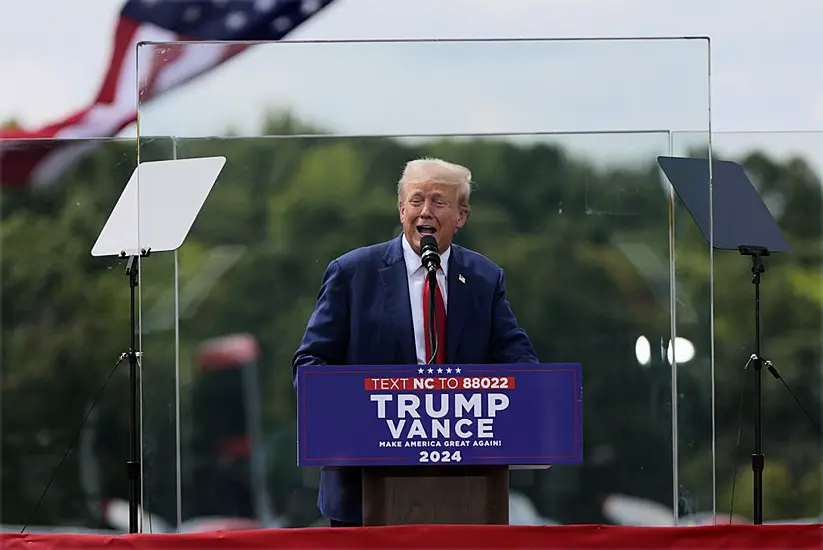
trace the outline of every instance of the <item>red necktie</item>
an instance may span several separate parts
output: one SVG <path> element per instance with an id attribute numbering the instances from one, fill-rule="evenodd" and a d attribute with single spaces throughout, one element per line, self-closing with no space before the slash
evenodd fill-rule
<path id="1" fill-rule="evenodd" d="M 437 335 L 437 354 L 434 363 L 444 364 L 446 361 L 446 312 L 445 305 L 439 283 L 435 287 Z M 429 337 L 429 315 L 430 293 L 430 284 L 427 276 L 424 282 L 423 293 L 423 311 L 425 342 L 426 358 L 427 362 L 432 357 L 432 352 Z"/>

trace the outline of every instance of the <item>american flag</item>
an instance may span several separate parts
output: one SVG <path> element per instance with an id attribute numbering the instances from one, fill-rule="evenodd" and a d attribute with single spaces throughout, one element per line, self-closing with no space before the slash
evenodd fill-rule
<path id="1" fill-rule="evenodd" d="M 43 186 L 50 184 L 63 172 L 98 143 L 92 139 L 112 137 L 137 119 L 138 80 L 141 105 L 213 69 L 247 49 L 250 45 L 233 43 L 197 48 L 178 45 L 163 46 L 161 55 L 141 55 L 139 67 L 137 61 L 137 45 L 141 42 L 166 42 L 211 40 L 220 41 L 268 41 L 281 39 L 335 0 L 128 0 L 121 11 L 115 28 L 112 52 L 105 77 L 92 104 L 52 124 L 33 130 L 14 128 L 0 130 L 0 184 L 4 187 Z"/>

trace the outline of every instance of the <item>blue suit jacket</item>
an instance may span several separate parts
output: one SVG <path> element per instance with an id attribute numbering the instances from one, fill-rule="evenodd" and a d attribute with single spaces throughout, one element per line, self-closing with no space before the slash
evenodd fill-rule
<path id="1" fill-rule="evenodd" d="M 407 275 L 400 236 L 388 242 L 353 250 L 330 263 L 323 277 L 316 307 L 308 323 L 302 342 L 293 359 L 293 375 L 295 379 L 298 365 L 356 365 L 417 364 Z M 538 363 L 536 354 L 525 332 L 521 330 L 507 300 L 502 269 L 480 254 L 453 244 L 448 268 L 447 360 L 448 364 Z M 319 508 L 324 517 L 340 521 L 362 523 L 361 473 L 359 468 L 322 469 L 318 501 Z"/>

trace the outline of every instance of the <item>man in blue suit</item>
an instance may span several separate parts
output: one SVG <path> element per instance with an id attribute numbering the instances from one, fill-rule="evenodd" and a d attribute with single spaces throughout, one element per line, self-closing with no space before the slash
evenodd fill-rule
<path id="1" fill-rule="evenodd" d="M 445 332 L 445 349 L 437 349 L 438 361 L 453 364 L 537 363 L 538 359 L 526 333 L 520 328 L 507 300 L 503 270 L 484 256 L 452 243 L 453 236 L 466 222 L 470 214 L 471 172 L 464 167 L 437 159 L 419 159 L 407 163 L 398 185 L 398 205 L 404 234 L 388 242 L 356 249 L 332 261 L 324 274 L 315 309 L 309 320 L 301 343 L 293 358 L 293 375 L 296 383 L 297 367 L 309 365 L 374 365 L 427 363 L 430 356 L 426 334 L 428 299 L 424 299 L 425 273 L 420 256 L 420 243 L 423 236 L 434 235 L 441 254 L 441 268 L 438 272 L 437 302 L 446 322 L 437 329 Z M 357 526 L 362 524 L 361 472 L 359 468 L 322 469 L 318 501 L 320 512 L 335 526 Z"/>

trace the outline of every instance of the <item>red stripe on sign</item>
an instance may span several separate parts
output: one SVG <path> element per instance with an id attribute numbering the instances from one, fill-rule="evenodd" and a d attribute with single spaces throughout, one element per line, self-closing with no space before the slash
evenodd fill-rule
<path id="1" fill-rule="evenodd" d="M 447 390 L 510 390 L 515 389 L 515 376 L 505 376 L 449 377 L 394 377 L 382 378 L 370 377 L 364 379 L 364 390 L 369 391 L 424 391 Z"/>

